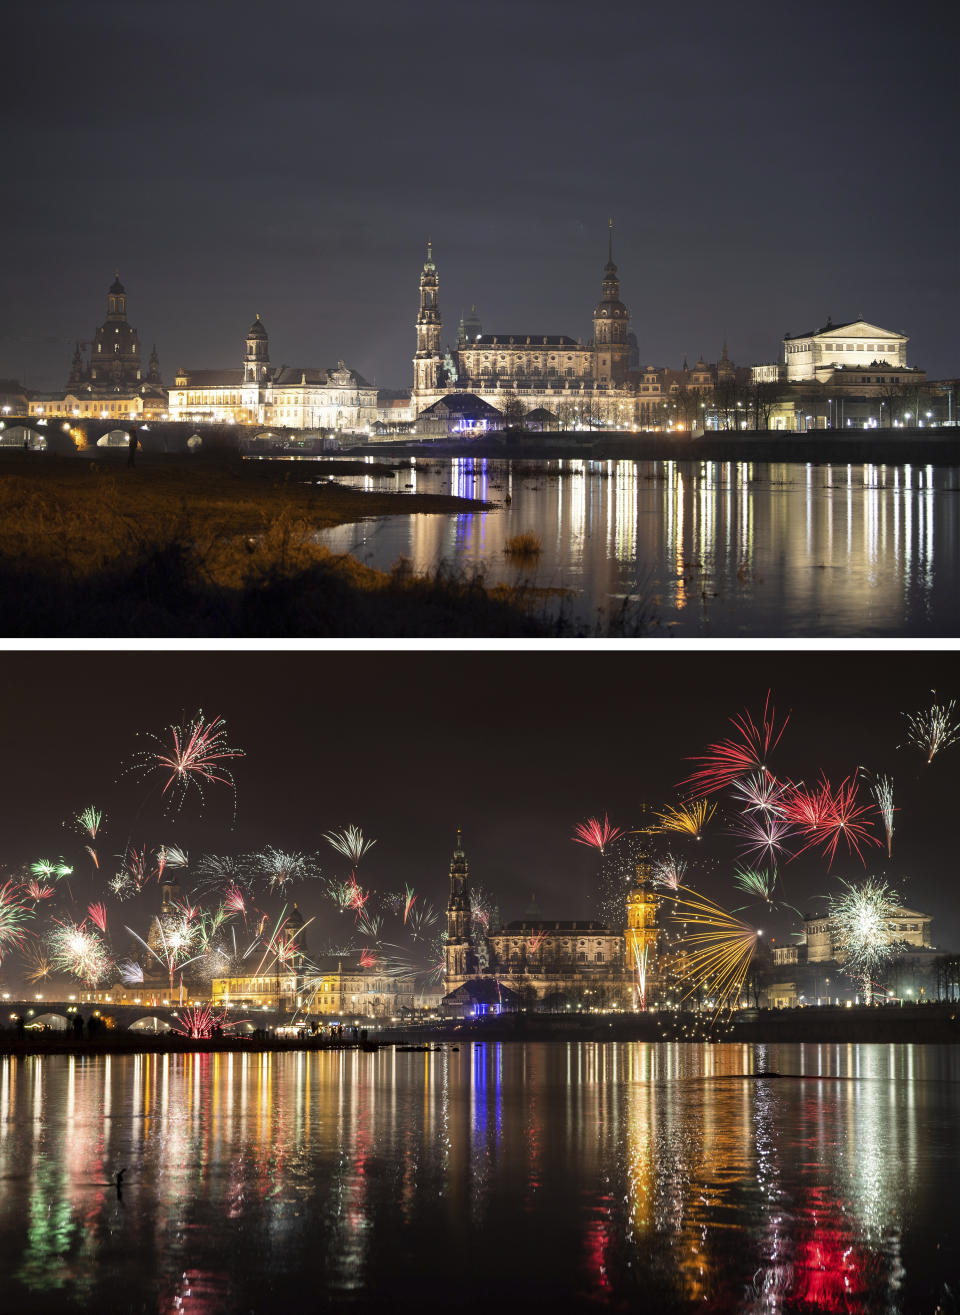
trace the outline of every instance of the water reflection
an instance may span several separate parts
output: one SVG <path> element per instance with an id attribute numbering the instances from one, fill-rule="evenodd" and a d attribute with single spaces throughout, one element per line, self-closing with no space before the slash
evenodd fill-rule
<path id="1" fill-rule="evenodd" d="M 959 551 L 956 468 L 868 465 L 823 466 L 741 462 L 558 461 L 530 464 L 460 458 L 418 461 L 410 481 L 419 490 L 492 500 L 499 506 L 487 513 L 389 518 L 327 531 L 323 541 L 386 569 L 402 555 L 428 570 L 445 561 L 469 570 L 482 568 L 489 579 L 511 582 L 521 574 L 502 550 L 510 535 L 530 531 L 541 536 L 544 550 L 535 575 L 537 584 L 574 591 L 567 608 L 582 623 L 591 623 L 598 609 L 627 596 L 653 600 L 661 627 L 682 634 L 956 634 L 960 628 L 960 593 L 955 586 Z M 365 475 L 344 481 L 368 488 L 394 488 L 398 481 Z"/>
<path id="2" fill-rule="evenodd" d="M 951 1048 L 878 1046 L 472 1045 L 426 1053 L 237 1054 L 5 1060 L 0 1067 L 0 1256 L 6 1309 L 200 1311 L 273 1308 L 283 1301 L 360 1308 L 391 1294 L 404 1305 L 457 1290 L 459 1307 L 582 1300 L 605 1309 L 742 1309 L 752 1311 L 933 1309 L 960 1279 L 952 1181 L 960 1143 L 960 1058 Z M 117 1168 L 127 1168 L 122 1199 L 111 1181 Z"/>

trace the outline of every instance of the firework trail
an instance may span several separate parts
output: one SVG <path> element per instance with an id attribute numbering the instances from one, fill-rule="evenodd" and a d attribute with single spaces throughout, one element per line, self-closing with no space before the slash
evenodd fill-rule
<path id="1" fill-rule="evenodd" d="M 529 954 L 535 955 L 541 952 L 549 934 L 547 930 L 542 930 L 529 937 L 527 947 Z"/>
<path id="2" fill-rule="evenodd" d="M 777 874 L 776 870 L 745 868 L 738 869 L 733 878 L 734 883 L 743 891 L 755 899 L 771 904 L 773 903 L 773 894 L 777 880 Z"/>
<path id="3" fill-rule="evenodd" d="M 103 811 L 91 805 L 78 814 L 75 820 L 81 831 L 88 835 L 91 840 L 95 840 L 103 820 Z"/>
<path id="4" fill-rule="evenodd" d="M 406 885 L 405 892 L 403 920 L 405 926 L 414 903 L 417 898 L 412 887 Z"/>
<path id="5" fill-rule="evenodd" d="M 683 930 L 677 942 L 681 955 L 680 975 L 691 983 L 684 999 L 698 989 L 705 989 L 716 998 L 720 1010 L 734 1007 L 743 989 L 756 946 L 759 933 L 705 897 L 682 887 L 683 897 L 676 895 L 673 900 L 677 912 L 672 915 L 675 922 L 682 924 Z"/>
<path id="6" fill-rule="evenodd" d="M 702 799 L 688 804 L 682 804 L 677 808 L 668 805 L 663 812 L 655 812 L 655 816 L 661 821 L 658 830 L 664 832 L 676 832 L 688 834 L 699 840 L 703 829 L 715 813 L 717 804 L 710 805 L 708 800 Z"/>
<path id="7" fill-rule="evenodd" d="M 733 785 L 742 777 L 755 772 L 767 773 L 766 760 L 778 743 L 789 721 L 789 714 L 777 730 L 775 711 L 768 691 L 759 727 L 748 711 L 729 720 L 737 733 L 737 738 L 726 738 L 708 746 L 706 753 L 690 760 L 704 765 L 683 781 L 680 786 L 689 786 L 692 792 L 713 794 Z"/>
<path id="8" fill-rule="evenodd" d="M 885 776 L 879 776 L 876 780 L 873 791 L 883 822 L 886 836 L 888 857 L 892 857 L 892 839 L 894 832 L 894 814 L 897 810 L 894 805 L 893 784 L 892 778 Z"/>
<path id="9" fill-rule="evenodd" d="M 143 750 L 135 757 L 133 769 L 146 776 L 157 770 L 167 777 L 161 794 L 175 811 L 181 810 L 192 788 L 200 795 L 201 803 L 205 802 L 204 785 L 223 784 L 231 790 L 235 800 L 236 782 L 226 762 L 244 756 L 242 751 L 232 747 L 227 743 L 225 721 L 220 716 L 208 721 L 200 710 L 184 727 L 172 724 L 167 728 L 168 738 L 165 742 L 160 736 L 149 734 L 160 748 Z"/>
<path id="10" fill-rule="evenodd" d="M 633 947 L 637 977 L 638 1001 L 639 1008 L 643 1011 L 646 1007 L 647 977 L 649 946 L 645 942 L 642 948 L 634 938 Z"/>
<path id="11" fill-rule="evenodd" d="M 85 849 L 92 861 L 96 869 L 99 869 L 99 859 L 96 851 L 92 846 L 86 845 Z"/>
<path id="12" fill-rule="evenodd" d="M 0 959 L 9 951 L 22 949 L 26 940 L 27 930 L 24 924 L 34 916 L 34 908 L 25 902 L 19 885 L 9 879 L 0 889 Z"/>
<path id="13" fill-rule="evenodd" d="M 437 924 L 438 916 L 430 903 L 423 903 L 416 909 L 412 910 L 409 919 L 406 924 L 409 928 L 411 939 L 415 941 L 420 940 L 426 940 L 431 933 L 431 929 Z"/>
<path id="14" fill-rule="evenodd" d="M 368 851 L 377 843 L 375 839 L 367 840 L 364 836 L 360 827 L 349 825 L 341 830 L 323 834 L 324 838 L 331 846 L 335 850 L 348 858 L 353 866 L 357 866 Z"/>
<path id="15" fill-rule="evenodd" d="M 677 890 L 683 883 L 688 865 L 685 859 L 669 853 L 654 860 L 652 864 L 652 879 L 658 884 L 668 889 Z"/>
<path id="16" fill-rule="evenodd" d="M 872 1003 L 872 975 L 895 955 L 897 946 L 888 925 L 899 909 L 886 883 L 870 877 L 857 886 L 842 880 L 843 893 L 829 898 L 831 931 L 846 971 L 861 981 L 866 1004 Z"/>
<path id="17" fill-rule="evenodd" d="M 591 817 L 585 822 L 577 825 L 571 838 L 574 842 L 597 849 L 601 856 L 605 854 L 606 847 L 625 834 L 624 830 L 610 825 L 607 813 L 602 822 L 597 817 Z"/>
<path id="18" fill-rule="evenodd" d="M 88 916 L 90 920 L 102 935 L 106 935 L 107 925 L 107 911 L 105 905 L 101 902 L 88 905 Z"/>
<path id="19" fill-rule="evenodd" d="M 364 910 L 358 919 L 358 924 L 361 934 L 376 939 L 379 937 L 383 924 L 383 917 L 380 915 L 369 916 Z"/>
<path id="20" fill-rule="evenodd" d="M 86 928 L 86 920 L 79 924 L 72 921 L 61 922 L 55 919 L 55 925 L 47 934 L 50 962 L 54 968 L 68 973 L 90 987 L 94 987 L 108 976 L 113 965 L 112 959 L 101 937 L 94 931 Z"/>
<path id="21" fill-rule="evenodd" d="M 960 723 L 954 715 L 956 700 L 952 698 L 948 704 L 932 704 L 930 708 L 915 714 L 904 714 L 908 727 L 908 741 L 927 755 L 927 764 L 931 764 L 935 755 L 960 739 Z"/>

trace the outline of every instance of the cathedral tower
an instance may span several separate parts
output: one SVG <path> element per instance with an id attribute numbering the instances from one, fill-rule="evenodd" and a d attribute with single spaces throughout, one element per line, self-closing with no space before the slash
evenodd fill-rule
<path id="1" fill-rule="evenodd" d="M 420 307 L 416 322 L 417 348 L 414 364 L 414 396 L 433 393 L 441 387 L 443 364 L 443 354 L 441 344 L 441 318 L 438 299 L 438 275 L 432 256 L 432 244 L 428 240 L 426 258 L 420 280 Z"/>
<path id="2" fill-rule="evenodd" d="M 626 900 L 627 925 L 624 933 L 627 969 L 633 976 L 640 1008 L 645 1008 L 649 997 L 651 980 L 653 975 L 657 934 L 657 897 L 652 887 L 652 875 L 649 856 L 642 850 L 636 868 L 636 881 Z"/>
<path id="3" fill-rule="evenodd" d="M 471 943 L 471 915 L 468 874 L 468 865 L 462 845 L 462 831 L 458 828 L 456 846 L 450 866 L 450 892 L 446 915 L 446 928 L 447 938 L 444 945 L 445 977 L 445 989 L 448 993 L 462 986 L 468 978 L 476 972 L 475 956 Z"/>
<path id="4" fill-rule="evenodd" d="M 610 223 L 608 261 L 603 271 L 601 300 L 594 309 L 594 339 L 596 358 L 596 382 L 622 383 L 626 375 L 631 347 L 627 341 L 628 310 L 620 299 L 617 267 L 613 260 L 612 249 L 613 222 L 611 218 Z"/>

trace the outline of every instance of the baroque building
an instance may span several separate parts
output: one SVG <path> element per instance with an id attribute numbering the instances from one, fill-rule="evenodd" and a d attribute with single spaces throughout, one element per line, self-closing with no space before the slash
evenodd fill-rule
<path id="1" fill-rule="evenodd" d="M 501 411 L 514 393 L 525 411 L 543 407 L 572 425 L 577 421 L 632 426 L 636 419 L 636 385 L 630 370 L 633 345 L 628 334 L 629 311 L 620 298 L 619 273 L 613 258 L 613 236 L 611 220 L 608 257 L 601 279 L 601 296 L 593 310 L 593 337 L 586 342 L 565 335 L 534 333 L 483 333 L 475 308 L 461 318 L 456 346 L 443 346 L 439 278 L 430 242 L 420 279 L 420 302 L 416 325 L 416 352 L 413 362 L 412 410 L 415 417 L 451 394 L 473 394 Z"/>
<path id="2" fill-rule="evenodd" d="M 170 420 L 208 421 L 273 426 L 297 429 L 324 429 L 353 432 L 366 431 L 377 419 L 377 390 L 341 360 L 336 368 L 275 366 L 271 365 L 268 332 L 258 313 L 246 336 L 243 358 L 240 368 L 220 370 L 179 369 L 169 395 Z"/>
<path id="3" fill-rule="evenodd" d="M 491 981 L 531 1007 L 560 1008 L 575 1002 L 584 1007 L 643 1008 L 656 997 L 661 967 L 658 903 L 648 855 L 640 853 L 634 885 L 626 897 L 625 927 L 612 928 L 593 920 L 556 920 L 529 916 L 502 926 L 496 914 L 487 927 L 474 925 L 470 899 L 469 868 L 459 830 L 449 873 L 450 884 L 444 947 L 444 1006 L 457 1008 L 487 1001 Z"/>
<path id="4" fill-rule="evenodd" d="M 92 342 L 76 343 L 69 376 L 64 390 L 56 393 L 39 393 L 29 402 L 30 415 L 53 415 L 113 418 L 161 418 L 167 412 L 167 394 L 163 386 L 155 345 L 145 367 L 137 331 L 128 321 L 126 289 L 117 276 L 108 291 L 106 319 L 95 331 Z"/>

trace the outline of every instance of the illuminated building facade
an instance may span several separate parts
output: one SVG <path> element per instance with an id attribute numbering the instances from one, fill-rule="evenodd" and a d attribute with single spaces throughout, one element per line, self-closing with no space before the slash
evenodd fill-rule
<path id="1" fill-rule="evenodd" d="M 66 389 L 57 393 L 38 393 L 29 401 L 29 415 L 67 416 L 127 419 L 136 418 L 161 418 L 167 414 L 167 394 L 163 386 L 155 346 L 145 368 L 137 332 L 127 319 L 127 297 L 125 288 L 118 276 L 108 290 L 106 319 L 96 330 L 93 341 L 76 345 Z"/>
<path id="2" fill-rule="evenodd" d="M 307 430 L 366 431 L 377 419 L 377 391 L 363 377 L 340 361 L 336 368 L 271 366 L 267 331 L 258 313 L 246 336 L 242 366 L 236 370 L 178 370 L 174 386 L 169 391 L 169 419 L 263 425 Z"/>
<path id="3" fill-rule="evenodd" d="M 430 242 L 420 280 L 420 304 L 417 318 L 412 405 L 415 416 L 454 392 L 472 393 L 502 411 L 507 396 L 515 394 L 524 411 L 542 407 L 557 415 L 568 428 L 579 422 L 632 426 L 635 421 L 636 386 L 630 375 L 631 344 L 627 331 L 629 312 L 621 300 L 617 267 L 612 258 L 612 224 L 609 257 L 602 274 L 601 296 L 593 311 L 593 338 L 588 342 L 563 335 L 482 333 L 475 312 L 461 318 L 456 347 L 443 347 L 438 273 Z"/>
<path id="4" fill-rule="evenodd" d="M 611 928 L 592 920 L 554 920 L 528 917 L 502 926 L 496 916 L 484 932 L 474 926 L 470 900 L 468 865 L 459 831 L 450 870 L 450 894 L 447 909 L 444 985 L 449 997 L 471 983 L 492 980 L 514 993 L 525 1004 L 559 1009 L 574 1003 L 586 1008 L 618 1007 L 632 1009 L 652 1002 L 659 955 L 660 928 L 657 923 L 657 898 L 652 887 L 649 859 L 643 854 L 637 866 L 636 881 L 626 900 L 626 928 Z"/>
<path id="5" fill-rule="evenodd" d="M 397 1017 L 422 1005 L 412 975 L 389 972 L 383 964 L 364 962 L 358 955 L 345 959 L 331 960 L 328 967 L 315 964 L 301 974 L 283 970 L 243 976 L 215 978 L 210 986 L 213 1003 L 219 1007 L 268 1009 L 275 1012 L 303 1012 L 304 1016 L 337 1019 L 343 1017 L 381 1019 Z"/>
<path id="6" fill-rule="evenodd" d="M 823 328 L 795 335 L 786 335 L 783 341 L 783 361 L 788 383 L 818 380 L 825 383 L 838 368 L 860 370 L 881 365 L 907 367 L 906 345 L 909 340 L 906 335 L 881 328 L 862 319 L 834 326 L 829 318 Z"/>

